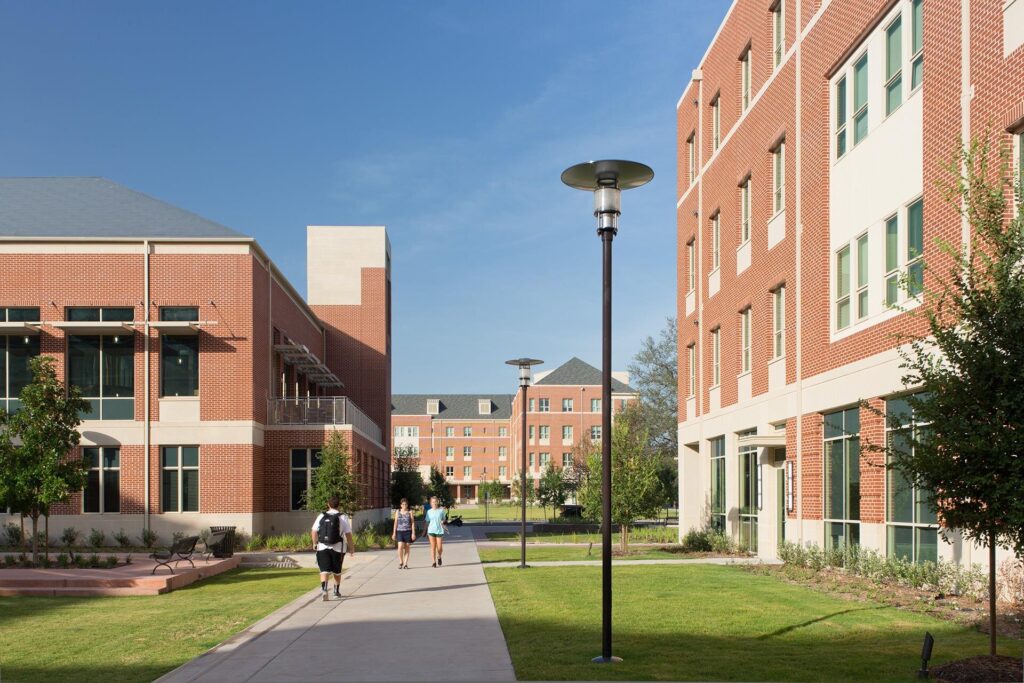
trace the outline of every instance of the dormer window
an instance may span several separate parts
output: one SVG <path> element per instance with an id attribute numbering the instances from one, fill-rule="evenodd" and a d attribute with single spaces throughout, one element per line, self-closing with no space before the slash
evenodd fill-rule
<path id="1" fill-rule="evenodd" d="M 479 414 L 483 415 L 487 415 L 491 414 L 492 405 L 490 399 L 479 399 L 478 402 L 478 410 Z"/>
<path id="2" fill-rule="evenodd" d="M 439 399 L 427 399 L 427 415 L 439 415 L 440 403 Z"/>

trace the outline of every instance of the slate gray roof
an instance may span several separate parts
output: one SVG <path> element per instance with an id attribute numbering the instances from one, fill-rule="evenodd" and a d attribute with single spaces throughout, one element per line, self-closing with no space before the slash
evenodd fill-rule
<path id="1" fill-rule="evenodd" d="M 578 358 L 574 357 L 536 382 L 537 385 L 599 386 L 602 382 L 602 375 L 601 371 Z M 613 377 L 612 382 L 612 391 L 619 393 L 635 393 L 635 389 Z"/>
<path id="2" fill-rule="evenodd" d="M 0 178 L 0 237 L 189 238 L 247 238 L 235 230 L 101 177 L 43 177 L 39 178 Z"/>
<path id="3" fill-rule="evenodd" d="M 392 396 L 392 415 L 427 415 L 427 400 L 440 399 L 440 409 L 436 418 L 454 420 L 492 419 L 508 419 L 511 415 L 513 396 L 508 394 L 396 394 Z M 478 401 L 482 399 L 490 399 L 492 412 L 488 415 L 479 414 Z"/>

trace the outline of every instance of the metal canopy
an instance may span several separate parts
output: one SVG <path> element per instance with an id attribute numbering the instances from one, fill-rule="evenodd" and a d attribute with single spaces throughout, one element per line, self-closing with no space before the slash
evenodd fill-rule
<path id="1" fill-rule="evenodd" d="M 635 188 L 644 185 L 654 178 L 654 172 L 650 167 L 642 163 L 622 160 L 602 160 L 579 163 L 565 170 L 561 175 L 562 182 L 571 187 L 583 190 L 596 190 L 602 187 L 616 187 L 623 190 Z"/>

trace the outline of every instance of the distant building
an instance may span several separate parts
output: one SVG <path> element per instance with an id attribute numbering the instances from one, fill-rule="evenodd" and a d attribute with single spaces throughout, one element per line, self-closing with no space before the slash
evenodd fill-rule
<path id="1" fill-rule="evenodd" d="M 52 356 L 65 383 L 79 388 L 92 407 L 81 426 L 82 440 L 76 455 L 90 464 L 87 488 L 53 510 L 50 528 L 125 530 L 135 537 L 146 519 L 161 537 L 214 525 L 234 525 L 244 534 L 307 530 L 311 513 L 301 510 L 302 495 L 318 463 L 320 449 L 330 431 L 339 430 L 350 444 L 355 470 L 362 483 L 361 519 L 386 514 L 389 476 L 390 314 L 390 248 L 384 227 L 309 227 L 308 232 L 309 300 L 305 302 L 253 238 L 103 178 L 3 178 L 0 189 L 0 408 L 17 411 L 19 390 L 29 381 L 28 360 L 39 354 Z"/>
<path id="2" fill-rule="evenodd" d="M 415 447 L 420 457 L 421 471 L 427 476 L 432 465 L 444 473 L 458 502 L 477 502 L 479 484 L 484 481 L 500 481 L 508 497 L 512 480 L 521 472 L 522 450 L 521 424 L 522 391 L 515 394 L 396 394 L 392 398 L 393 447 Z M 592 441 L 601 439 L 601 371 L 577 358 L 573 358 L 554 370 L 536 372 L 534 385 L 528 390 L 527 419 L 527 474 L 537 480 L 548 466 L 564 467 L 571 464 L 573 446 L 583 440 Z M 628 374 L 615 372 L 613 376 L 613 411 L 620 412 L 627 402 L 636 398 L 636 392 L 628 384 Z"/>

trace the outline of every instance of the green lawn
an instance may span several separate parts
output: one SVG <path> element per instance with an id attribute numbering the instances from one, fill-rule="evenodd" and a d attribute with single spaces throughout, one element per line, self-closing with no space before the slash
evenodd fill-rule
<path id="1" fill-rule="evenodd" d="M 600 544 L 602 540 L 601 534 L 596 532 L 585 532 L 575 533 L 555 530 L 557 531 L 533 532 L 527 532 L 527 542 L 560 543 L 591 543 Z M 659 527 L 639 527 L 632 530 L 629 535 L 629 543 L 678 543 L 678 533 L 675 528 Z M 502 541 L 519 541 L 519 535 L 517 531 L 487 532 L 487 540 Z M 617 532 L 612 533 L 613 542 L 617 547 L 621 535 Z"/>
<path id="2" fill-rule="evenodd" d="M 0 597 L 0 675 L 4 681 L 150 681 L 198 655 L 259 620 L 267 614 L 317 586 L 317 576 L 311 570 L 249 569 L 235 570 L 164 595 L 132 597 L 59 598 L 39 597 Z"/>
<path id="3" fill-rule="evenodd" d="M 527 561 L 556 561 L 601 560 L 601 548 L 596 543 L 590 555 L 586 546 L 533 546 L 527 545 Z M 521 551 L 519 547 L 477 547 L 481 562 L 486 563 L 514 561 L 520 561 Z M 685 559 L 696 555 L 672 552 L 654 548 L 645 549 L 635 548 L 635 554 L 631 554 L 626 557 L 613 557 L 613 560 L 628 559 Z"/>
<path id="4" fill-rule="evenodd" d="M 601 654 L 600 567 L 508 569 L 484 569 L 519 680 L 739 680 L 762 681 L 910 681 L 915 678 L 923 634 L 928 630 L 936 637 L 932 664 L 987 653 L 987 636 L 946 621 L 873 603 L 845 600 L 737 568 L 708 565 L 670 566 L 621 566 L 614 571 L 614 654 L 623 658 L 623 663 L 607 666 L 589 664 L 591 658 Z M 1002 638 L 1002 652 L 1019 657 L 1022 643 Z"/>
<path id="5" fill-rule="evenodd" d="M 502 504 L 488 504 L 487 509 L 487 518 L 491 521 L 521 520 L 521 509 L 518 505 Z M 464 521 L 485 521 L 485 508 L 483 504 L 472 506 L 459 506 L 451 510 L 450 515 L 461 515 Z M 527 521 L 545 521 L 544 510 L 539 507 L 527 506 Z M 547 511 L 548 516 L 553 515 L 550 507 Z"/>

